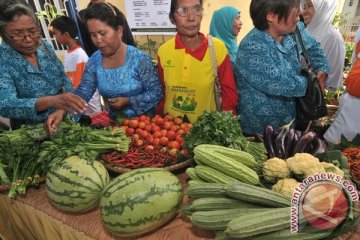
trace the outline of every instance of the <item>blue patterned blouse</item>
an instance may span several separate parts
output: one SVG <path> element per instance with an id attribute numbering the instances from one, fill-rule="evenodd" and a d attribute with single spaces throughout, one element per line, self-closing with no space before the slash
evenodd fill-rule
<path id="1" fill-rule="evenodd" d="M 275 127 L 279 127 L 289 123 L 296 115 L 294 97 L 299 97 L 304 95 L 306 90 L 307 84 L 305 77 L 300 76 L 300 66 L 293 38 L 289 35 L 284 36 L 282 44 L 275 40 L 265 31 L 261 31 L 255 28 L 241 41 L 234 68 L 239 98 L 238 107 L 238 112 L 243 130 L 247 134 L 263 133 L 264 127 L 270 124 Z M 298 24 L 311 62 L 315 72 L 321 71 L 328 72 L 328 63 L 319 43 L 305 31 L 303 25 Z M 301 47 L 298 43 L 298 47 L 301 52 Z"/>
<path id="2" fill-rule="evenodd" d="M 47 111 L 37 112 L 35 108 L 35 104 L 38 98 L 45 96 L 49 96 L 59 94 L 63 88 L 69 91 L 72 90 L 72 86 L 65 74 L 63 65 L 56 55 L 49 44 L 45 41 L 41 39 L 41 43 L 37 49 L 36 54 L 38 61 L 38 68 L 27 61 L 12 47 L 3 40 L 0 47 L 0 115 L 11 119 L 13 124 L 17 126 L 21 124 L 31 124 L 40 123 L 44 121 L 50 113 L 56 109 L 50 109 Z"/>
<path id="3" fill-rule="evenodd" d="M 155 107 L 162 97 L 162 90 L 160 81 L 159 81 L 156 69 L 152 64 L 150 56 L 143 52 L 132 46 L 128 45 L 127 47 L 125 63 L 123 66 L 112 69 L 106 69 L 102 67 L 102 53 L 98 50 L 93 54 L 87 63 L 85 71 L 80 84 L 75 93 L 82 97 L 85 101 L 89 101 L 97 88 L 100 94 L 106 99 L 121 97 L 129 97 L 129 103 L 125 108 L 121 110 L 122 114 L 126 117 L 134 117 L 155 109 Z M 112 118 L 116 117 L 118 110 L 110 108 L 109 110 L 109 114 Z"/>

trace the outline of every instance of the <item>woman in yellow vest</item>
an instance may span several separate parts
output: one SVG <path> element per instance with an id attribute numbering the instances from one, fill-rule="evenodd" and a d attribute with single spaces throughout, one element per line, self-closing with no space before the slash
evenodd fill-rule
<path id="1" fill-rule="evenodd" d="M 203 13 L 202 0 L 172 0 L 171 3 L 169 16 L 172 23 L 176 25 L 177 33 L 175 37 L 166 42 L 159 48 L 158 55 L 158 69 L 159 77 L 163 85 L 163 89 L 164 97 L 159 104 L 157 109 L 159 114 L 169 113 L 175 116 L 180 116 L 186 118 L 192 123 L 196 121 L 198 117 L 202 115 L 204 111 L 212 111 L 216 110 L 216 106 L 214 90 L 215 76 L 208 41 L 205 35 L 199 32 Z M 231 111 L 236 115 L 237 93 L 234 77 L 229 57 L 225 44 L 217 38 L 213 38 L 213 42 L 216 59 L 216 69 L 221 88 L 221 96 L 222 100 L 221 107 L 222 110 Z"/>

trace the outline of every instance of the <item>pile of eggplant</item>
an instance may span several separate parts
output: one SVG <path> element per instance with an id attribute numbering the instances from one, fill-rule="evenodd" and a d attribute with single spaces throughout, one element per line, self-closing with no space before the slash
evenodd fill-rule
<path id="1" fill-rule="evenodd" d="M 276 157 L 282 159 L 286 159 L 293 156 L 297 153 L 309 153 L 314 156 L 321 153 L 325 152 L 326 148 L 326 143 L 321 139 L 317 135 L 314 131 L 302 132 L 294 130 L 296 129 L 286 127 L 275 129 L 269 124 L 264 130 L 263 138 L 263 142 L 267 150 L 269 158 Z"/>

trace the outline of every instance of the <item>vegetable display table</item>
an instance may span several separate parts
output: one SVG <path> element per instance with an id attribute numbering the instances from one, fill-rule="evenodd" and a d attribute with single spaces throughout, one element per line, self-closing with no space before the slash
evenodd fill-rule
<path id="1" fill-rule="evenodd" d="M 38 189 L 29 189 L 26 198 L 18 197 L 15 200 L 8 198 L 5 192 L 0 193 L 0 239 L 9 240 L 56 240 L 60 239 L 69 240 L 84 240 L 93 239 L 100 240 L 125 239 L 123 238 L 118 238 L 105 230 L 102 224 L 99 209 L 83 214 L 77 215 L 60 212 L 53 207 L 48 201 L 45 189 L 45 183 Z M 211 231 L 207 231 L 196 228 L 189 222 L 185 221 L 179 213 L 172 221 L 156 231 L 150 234 L 136 239 L 147 240 L 200 240 L 213 239 L 214 235 Z M 360 239 L 360 225 L 356 229 L 336 239 L 338 240 Z M 184 172 L 177 175 L 185 188 L 187 187 L 186 180 L 187 176 Z M 182 203 L 187 203 L 188 199 L 185 195 Z"/>
<path id="2" fill-rule="evenodd" d="M 99 209 L 83 214 L 77 215 L 60 212 L 51 205 L 48 201 L 44 183 L 39 189 L 29 189 L 25 198 L 18 196 L 15 201 L 7 197 L 6 192 L 0 193 L 0 239 L 9 240 L 56 240 L 60 239 L 73 240 L 83 240 L 94 239 L 99 240 L 124 239 L 115 236 L 106 231 L 102 223 Z M 179 213 L 172 221 L 153 233 L 137 239 L 146 240 L 161 240 L 165 239 L 178 240 L 194 240 L 211 239 L 215 236 L 209 231 L 204 231 L 192 226 L 192 224 L 183 219 Z M 181 173 L 177 175 L 181 181 L 184 187 L 186 187 L 186 173 Z M 183 202 L 189 201 L 185 195 Z"/>

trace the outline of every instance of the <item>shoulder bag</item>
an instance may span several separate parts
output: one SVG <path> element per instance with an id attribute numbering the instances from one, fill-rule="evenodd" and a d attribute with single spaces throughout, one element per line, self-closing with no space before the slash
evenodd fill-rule
<path id="1" fill-rule="evenodd" d="M 301 34 L 299 28 L 297 27 L 294 35 L 297 35 L 302 49 L 302 53 L 304 58 L 306 62 L 306 67 L 301 69 L 301 75 L 307 78 L 308 83 L 305 95 L 301 97 L 296 98 L 296 111 L 297 115 L 296 118 L 298 122 L 305 122 L 315 120 L 319 118 L 323 117 L 327 115 L 327 108 L 323 93 L 318 80 L 312 68 Z M 300 55 L 297 47 L 296 48 L 297 52 L 300 62 Z M 296 40 L 294 36 L 295 43 L 296 45 Z"/>

